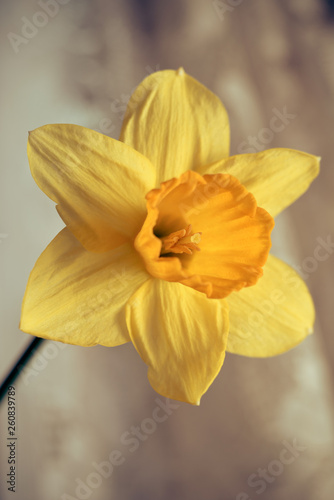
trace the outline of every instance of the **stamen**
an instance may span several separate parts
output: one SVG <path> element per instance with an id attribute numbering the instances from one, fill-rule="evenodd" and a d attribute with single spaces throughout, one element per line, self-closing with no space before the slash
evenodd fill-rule
<path id="1" fill-rule="evenodd" d="M 198 246 L 201 240 L 201 232 L 199 232 L 192 234 L 192 227 L 190 223 L 186 229 L 182 229 L 178 231 L 174 232 L 169 235 L 165 237 L 161 238 L 162 246 L 160 256 L 169 253 L 185 253 L 191 255 L 194 250 L 200 251 L 200 248 Z"/>

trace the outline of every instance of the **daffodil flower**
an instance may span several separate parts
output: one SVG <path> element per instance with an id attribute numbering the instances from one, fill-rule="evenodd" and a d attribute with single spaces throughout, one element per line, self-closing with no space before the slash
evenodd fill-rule
<path id="1" fill-rule="evenodd" d="M 289 149 L 273 149 L 262 152 L 229 157 L 229 124 L 225 108 L 215 95 L 180 69 L 157 72 L 145 79 L 130 98 L 119 141 L 76 125 L 46 125 L 29 133 L 28 156 L 32 174 L 39 187 L 57 204 L 57 209 L 66 226 L 54 239 L 38 259 L 31 273 L 22 306 L 21 329 L 36 336 L 82 346 L 96 345 L 115 346 L 131 341 L 148 367 L 148 378 L 154 390 L 167 397 L 197 405 L 221 369 L 226 351 L 247 356 L 264 357 L 279 354 L 298 344 L 311 332 L 314 321 L 314 306 L 307 287 L 295 271 L 269 253 L 273 217 L 303 194 L 319 171 L 319 158 Z"/>

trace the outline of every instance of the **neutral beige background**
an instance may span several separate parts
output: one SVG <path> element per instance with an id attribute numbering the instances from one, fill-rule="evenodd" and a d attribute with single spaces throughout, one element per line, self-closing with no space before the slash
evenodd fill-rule
<path id="1" fill-rule="evenodd" d="M 237 153 L 249 136 L 261 137 L 275 111 L 286 109 L 296 117 L 263 148 L 278 146 L 304 150 L 323 157 L 321 176 L 302 198 L 276 220 L 273 252 L 305 273 L 305 259 L 313 255 L 318 239 L 333 235 L 333 176 L 334 33 L 321 2 L 306 0 L 266 0 L 213 2 L 201 0 L 159 2 L 89 0 L 64 2 L 55 16 L 15 53 L 6 35 L 10 32 L 21 34 L 23 16 L 31 20 L 41 8 L 36 1 L 4 1 L 0 5 L 1 45 L 1 186 L 0 207 L 1 309 L 1 373 L 3 377 L 30 338 L 18 330 L 20 306 L 28 276 L 37 257 L 63 225 L 49 199 L 39 190 L 30 176 L 26 154 L 27 131 L 47 123 L 65 122 L 80 124 L 117 137 L 125 104 L 134 87 L 152 70 L 182 67 L 220 96 L 229 111 L 232 135 L 232 153 Z M 17 497 L 26 500 L 59 500 L 66 493 L 75 498 L 76 478 L 84 480 L 95 470 L 92 463 L 106 461 L 112 451 L 118 449 L 126 460 L 87 497 L 93 500 L 190 499 L 260 499 L 331 500 L 333 488 L 333 379 L 334 375 L 333 296 L 334 256 L 330 256 L 306 277 L 318 310 L 315 334 L 292 352 L 266 361 L 228 355 L 224 367 L 198 408 L 181 405 L 133 452 L 121 442 L 121 436 L 151 416 L 160 399 L 150 387 L 146 377 L 146 368 L 130 344 L 117 348 L 82 348 L 46 342 L 16 385 L 19 438 Z M 287 442 L 295 440 L 305 448 L 259 495 L 247 482 L 249 477 L 278 459 Z M 2 481 L 7 470 L 5 405 L 1 410 L 1 499 L 13 498 Z"/>

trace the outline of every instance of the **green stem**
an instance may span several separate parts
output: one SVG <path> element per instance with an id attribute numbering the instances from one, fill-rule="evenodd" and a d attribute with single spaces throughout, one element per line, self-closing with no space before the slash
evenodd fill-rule
<path id="1" fill-rule="evenodd" d="M 12 385 L 15 381 L 22 370 L 22 366 L 25 366 L 33 355 L 38 346 L 42 343 L 44 339 L 35 337 L 33 341 L 29 345 L 18 360 L 1 385 L 0 390 L 0 403 L 4 397 L 7 393 L 8 386 Z"/>

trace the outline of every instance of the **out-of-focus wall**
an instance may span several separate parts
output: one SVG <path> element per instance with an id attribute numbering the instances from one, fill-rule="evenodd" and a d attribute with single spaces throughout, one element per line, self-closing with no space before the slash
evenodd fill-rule
<path id="1" fill-rule="evenodd" d="M 166 401 L 152 390 L 146 378 L 146 368 L 132 346 L 83 348 L 46 342 L 15 384 L 17 395 L 17 499 L 32 500 L 87 498 L 94 500 L 122 499 L 212 499 L 331 500 L 333 488 L 333 412 L 334 342 L 332 333 L 334 257 L 331 253 L 311 270 L 308 266 L 319 238 L 332 238 L 334 218 L 332 196 L 334 155 L 332 145 L 334 93 L 334 33 L 323 4 L 314 0 L 267 0 L 241 1 L 172 0 L 168 2 L 105 0 L 4 1 L 0 4 L 1 46 L 1 194 L 0 198 L 1 318 L 1 373 L 3 377 L 30 338 L 18 330 L 21 302 L 30 270 L 38 256 L 63 225 L 51 201 L 36 186 L 30 174 L 26 154 L 27 131 L 47 123 L 78 123 L 117 138 L 128 98 L 137 84 L 149 73 L 161 69 L 184 67 L 186 71 L 219 95 L 228 110 L 231 124 L 232 154 L 243 153 L 250 146 L 259 150 L 271 147 L 288 147 L 323 156 L 322 172 L 309 191 L 276 221 L 273 252 L 301 271 L 313 295 L 318 313 L 315 334 L 294 350 L 276 358 L 260 360 L 227 355 L 223 369 L 198 408 L 180 404 L 166 409 Z M 1 499 L 14 496 L 7 489 L 6 405 L 1 408 Z M 169 418 L 131 445 L 126 439 L 159 407 Z M 108 461 L 113 450 L 118 450 L 122 459 L 107 478 L 97 464 Z M 287 113 L 285 127 L 276 134 L 269 129 L 273 114 Z M 279 462 L 283 449 L 290 449 L 290 463 Z"/>

